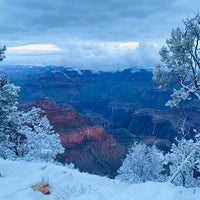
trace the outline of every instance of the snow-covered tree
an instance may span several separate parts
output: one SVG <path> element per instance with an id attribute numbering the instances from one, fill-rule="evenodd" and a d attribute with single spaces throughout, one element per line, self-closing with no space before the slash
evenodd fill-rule
<path id="1" fill-rule="evenodd" d="M 4 76 L 0 77 L 0 155 L 5 158 L 12 152 L 14 147 L 13 146 L 15 142 L 17 139 L 16 135 L 14 133 L 15 125 L 15 117 L 17 110 L 17 106 L 16 108 L 19 89 L 19 88 L 9 83 L 7 76 Z"/>
<path id="2" fill-rule="evenodd" d="M 200 15 L 198 12 L 194 18 L 188 18 L 184 20 L 184 26 L 172 30 L 170 38 L 166 40 L 166 46 L 163 46 L 160 51 L 161 60 L 161 64 L 157 66 L 154 72 L 153 79 L 159 84 L 161 88 L 165 88 L 169 86 L 170 83 L 176 84 L 176 85 L 171 96 L 172 99 L 167 102 L 166 105 L 173 107 L 178 105 L 182 100 L 187 100 L 195 96 L 200 101 Z"/>
<path id="3" fill-rule="evenodd" d="M 160 51 L 161 60 L 161 64 L 154 70 L 153 78 L 160 86 L 160 88 L 166 88 L 172 83 L 174 87 L 173 92 L 171 96 L 171 100 L 166 103 L 167 106 L 174 107 L 178 106 L 181 102 L 185 100 L 189 100 L 195 98 L 200 102 L 200 15 L 198 12 L 194 18 L 188 18 L 183 21 L 183 27 L 178 27 L 172 30 L 170 38 L 166 40 L 166 46 L 163 46 Z M 195 140 L 184 140 L 185 132 L 185 128 L 183 125 L 181 128 L 181 132 L 183 136 L 182 140 L 178 141 L 177 145 L 174 144 L 172 147 L 172 152 L 166 157 L 170 164 L 170 175 L 169 181 L 174 183 L 178 185 L 183 185 L 188 187 L 192 186 L 199 185 L 199 181 L 198 179 L 197 172 L 200 173 L 199 168 L 199 150 L 200 152 L 199 143 L 200 145 L 198 134 Z"/>
<path id="4" fill-rule="evenodd" d="M 2 74 L 0 77 L 0 156 L 4 158 L 6 158 L 12 154 L 15 150 L 15 143 L 17 142 L 18 138 L 14 132 L 15 126 L 16 126 L 15 121 L 15 115 L 17 111 L 17 106 L 16 108 L 19 89 L 19 87 L 17 87 L 12 84 L 10 84 L 7 76 Z M 2 61 L 3 60 L 5 56 L 5 52 L 6 48 L 1 46 L 0 51 L 0 61 Z"/>
<path id="5" fill-rule="evenodd" d="M 148 146 L 145 144 L 137 143 L 139 144 L 135 144 L 130 148 L 122 165 L 118 171 L 119 175 L 116 178 L 129 183 L 136 183 L 150 181 L 161 181 L 165 180 L 165 176 L 162 173 L 164 169 L 163 170 L 163 165 L 164 157 L 163 153 L 154 146 Z"/>
<path id="6" fill-rule="evenodd" d="M 173 144 L 172 147 L 171 152 L 166 155 L 165 158 L 166 162 L 169 166 L 170 174 L 169 182 L 171 182 L 179 186 L 192 187 L 200 186 L 200 169 L 198 168 L 200 163 L 200 141 L 197 139 L 196 141 L 192 140 L 187 140 L 183 138 L 184 139 L 178 140 L 177 139 L 177 144 Z"/>
<path id="7" fill-rule="evenodd" d="M 7 47 L 3 46 L 1 47 L 0 48 L 0 62 L 5 58 L 5 54 L 6 48 Z"/>
<path id="8" fill-rule="evenodd" d="M 23 138 L 23 143 L 19 146 L 18 151 L 21 157 L 23 157 L 28 160 L 42 160 L 51 161 L 55 158 L 57 154 L 60 154 L 64 152 L 64 149 L 61 144 L 60 141 L 58 133 L 55 133 L 52 126 L 51 126 L 49 121 L 46 116 L 42 114 L 42 109 L 33 107 L 30 111 L 26 112 L 20 111 L 22 112 L 18 112 L 17 125 L 17 131 L 19 135 L 25 136 L 24 140 Z"/>
<path id="9" fill-rule="evenodd" d="M 63 153 L 64 149 L 60 143 L 59 134 L 55 133 L 46 116 L 42 115 L 42 111 L 38 108 L 33 108 L 29 112 L 17 111 L 17 102 L 19 90 L 19 87 L 17 87 L 13 84 L 10 84 L 7 76 L 3 74 L 0 78 L 0 157 L 11 159 L 22 157 L 26 158 L 28 160 L 34 160 L 38 159 L 43 160 L 50 161 L 54 159 L 58 153 Z M 2 47 L 0 50 L 0 61 L 4 60 L 6 47 Z"/>

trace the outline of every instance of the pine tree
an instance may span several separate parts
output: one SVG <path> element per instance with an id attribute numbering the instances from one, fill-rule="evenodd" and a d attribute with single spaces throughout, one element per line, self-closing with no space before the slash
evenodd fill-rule
<path id="1" fill-rule="evenodd" d="M 17 106 L 16 108 L 19 89 L 19 88 L 9 83 L 7 76 L 4 76 L 0 77 L 0 155 L 5 158 L 9 155 L 13 153 L 11 153 L 14 149 L 14 144 L 17 139 L 16 135 L 14 133 L 15 125 L 16 127 L 15 121 L 15 117 L 17 110 Z"/>
<path id="2" fill-rule="evenodd" d="M 6 158 L 12 154 L 13 154 L 15 146 L 14 144 L 18 139 L 14 133 L 15 125 L 16 127 L 15 120 L 15 115 L 17 111 L 17 106 L 16 108 L 19 89 L 19 87 L 13 86 L 15 85 L 9 83 L 8 77 L 5 75 L 1 75 L 0 78 L 0 156 L 4 158 Z M 1 48 L 0 49 L 0 61 L 4 60 L 5 54 L 5 50 L 6 50 L 5 46 Z"/>
<path id="3" fill-rule="evenodd" d="M 5 59 L 5 55 L 6 47 L 5 46 L 1 47 L 0 48 L 0 62 L 3 61 L 4 57 Z"/>

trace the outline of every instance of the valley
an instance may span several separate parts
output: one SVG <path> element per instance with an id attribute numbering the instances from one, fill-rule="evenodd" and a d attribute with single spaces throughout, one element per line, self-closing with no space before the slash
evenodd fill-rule
<path id="1" fill-rule="evenodd" d="M 156 84 L 152 80 L 152 72 L 145 70 L 137 70 L 129 69 L 118 72 L 105 72 L 93 73 L 87 70 L 81 71 L 76 71 L 69 68 L 52 66 L 42 67 L 13 66 L 11 67 L 2 67 L 2 72 L 8 74 L 11 82 L 21 87 L 19 98 L 19 109 L 27 110 L 34 106 L 39 107 L 44 111 L 56 131 L 60 134 L 61 142 L 65 149 L 65 153 L 57 156 L 57 160 L 63 163 L 72 163 L 82 171 L 109 177 L 115 177 L 118 169 L 121 165 L 128 149 L 135 141 L 142 141 L 149 144 L 154 144 L 163 150 L 168 151 L 175 137 L 180 137 L 180 129 L 182 117 L 182 108 L 178 108 L 172 109 L 165 106 L 165 102 L 170 98 L 171 91 L 159 91 Z M 200 120 L 199 113 L 199 108 L 194 106 L 194 104 L 185 102 L 184 117 L 186 121 L 185 127 L 188 133 L 187 137 L 192 137 L 196 133 L 192 130 L 198 129 Z"/>

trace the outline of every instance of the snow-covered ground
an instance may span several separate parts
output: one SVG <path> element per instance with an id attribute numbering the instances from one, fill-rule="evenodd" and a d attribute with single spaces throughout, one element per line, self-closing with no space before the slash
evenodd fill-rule
<path id="1" fill-rule="evenodd" d="M 132 184 L 132 185 L 120 182 L 116 180 L 111 180 L 105 177 L 101 177 L 94 175 L 90 175 L 86 173 L 81 173 L 77 170 L 71 169 L 70 168 L 49 163 L 34 163 L 22 161 L 7 161 L 0 159 L 0 171 L 1 175 L 0 180 L 0 200 L 200 200 L 200 188 L 192 188 L 188 189 L 180 187 L 177 187 L 169 183 L 162 183 L 148 182 L 141 184 Z M 42 182 L 50 184 L 50 195 L 44 195 L 37 191 L 32 191 L 32 186 Z"/>

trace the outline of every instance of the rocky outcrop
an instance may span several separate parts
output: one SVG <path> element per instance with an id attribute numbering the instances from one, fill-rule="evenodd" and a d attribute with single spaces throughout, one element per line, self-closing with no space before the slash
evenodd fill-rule
<path id="1" fill-rule="evenodd" d="M 98 143 L 97 146 L 105 145 L 112 146 L 116 145 L 116 141 L 114 139 L 111 135 L 106 134 L 103 128 L 99 126 L 92 126 L 94 127 L 89 127 L 82 129 L 78 131 L 74 131 L 73 133 L 69 134 L 60 134 L 61 138 L 61 141 L 63 145 L 66 149 L 70 149 L 72 148 L 74 149 L 79 145 L 83 144 L 87 142 L 96 142 Z"/>

